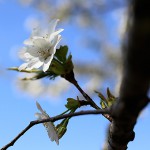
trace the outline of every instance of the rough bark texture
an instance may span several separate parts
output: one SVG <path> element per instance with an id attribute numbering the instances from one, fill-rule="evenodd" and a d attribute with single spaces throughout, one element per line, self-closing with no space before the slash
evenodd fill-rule
<path id="1" fill-rule="evenodd" d="M 134 133 L 133 129 L 140 111 L 148 104 L 149 100 L 147 96 L 149 88 L 150 78 L 150 0 L 130 0 L 129 6 L 131 7 L 130 10 L 128 25 L 128 33 L 126 38 L 124 42 L 123 53 L 124 62 L 123 71 L 123 76 L 120 91 L 119 99 L 117 103 L 112 107 L 112 114 L 113 120 L 111 124 L 109 129 L 108 144 L 108 150 L 126 150 L 128 142 L 134 140 L 135 133 Z"/>

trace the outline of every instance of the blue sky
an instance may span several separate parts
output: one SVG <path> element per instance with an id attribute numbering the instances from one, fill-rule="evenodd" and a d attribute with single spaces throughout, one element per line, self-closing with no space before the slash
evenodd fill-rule
<path id="1" fill-rule="evenodd" d="M 37 99 L 45 110 L 47 110 L 47 113 L 53 116 L 58 114 L 65 110 L 64 104 L 67 97 L 69 97 L 69 94 L 62 96 L 62 100 L 55 103 L 51 101 L 45 100 L 44 101 L 42 97 L 38 98 L 34 98 L 15 90 L 14 80 L 18 73 L 14 72 L 8 71 L 4 68 L 19 65 L 20 61 L 15 58 L 12 49 L 14 47 L 22 45 L 22 42 L 28 37 L 29 33 L 26 29 L 24 24 L 27 17 L 31 15 L 38 15 L 42 16 L 40 13 L 33 9 L 28 7 L 24 7 L 18 4 L 15 0 L 5 1 L 3 0 L 0 4 L 0 53 L 1 51 L 0 60 L 0 93 L 1 99 L 0 112 L 1 116 L 0 133 L 0 147 L 6 144 L 16 136 L 30 121 L 35 119 L 34 114 L 37 110 L 35 103 Z M 80 117 L 71 119 L 69 124 L 68 131 L 64 137 L 60 141 L 60 145 L 58 146 L 53 142 L 50 141 L 45 130 L 42 125 L 38 125 L 34 127 L 30 130 L 22 137 L 17 141 L 13 147 L 9 148 L 9 150 L 19 150 L 32 149 L 41 150 L 41 148 L 47 149 L 60 150 L 80 150 L 84 149 L 89 150 L 93 149 L 96 150 L 100 150 L 102 146 L 105 139 L 105 134 L 107 129 L 108 121 L 100 116 L 84 116 Z M 133 150 L 134 149 L 139 150 L 144 149 L 148 149 L 149 143 L 149 136 L 148 132 L 150 124 L 149 117 L 149 109 L 148 107 L 138 121 L 138 123 L 135 128 L 136 134 L 135 141 L 129 144 L 129 150 Z M 72 48 L 74 47 L 69 40 L 71 36 L 76 34 L 73 31 L 69 33 L 70 27 L 66 27 L 65 31 L 63 35 L 67 44 Z M 77 53 L 73 52 L 74 59 L 77 59 L 78 55 Z M 75 97 L 76 92 L 72 93 Z M 79 59 L 82 59 L 81 54 Z"/>

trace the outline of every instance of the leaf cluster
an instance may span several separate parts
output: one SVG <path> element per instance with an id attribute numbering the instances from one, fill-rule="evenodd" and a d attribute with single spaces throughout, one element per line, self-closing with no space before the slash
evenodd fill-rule
<path id="1" fill-rule="evenodd" d="M 95 91 L 98 95 L 98 96 L 100 99 L 100 104 L 102 109 L 103 109 L 107 108 L 111 106 L 116 102 L 117 98 L 118 97 L 115 97 L 110 91 L 108 87 L 107 89 L 107 97 L 106 97 L 101 93 L 97 91 Z"/>

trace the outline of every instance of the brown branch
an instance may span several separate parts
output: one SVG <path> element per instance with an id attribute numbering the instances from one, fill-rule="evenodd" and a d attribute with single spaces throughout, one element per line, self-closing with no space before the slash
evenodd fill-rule
<path id="1" fill-rule="evenodd" d="M 17 140 L 26 133 L 29 129 L 35 125 L 42 123 L 51 121 L 52 122 L 56 122 L 54 121 L 60 120 L 66 118 L 78 116 L 84 115 L 97 114 L 107 114 L 111 113 L 109 111 L 109 109 L 104 109 L 100 110 L 93 110 L 83 111 L 72 113 L 61 115 L 57 115 L 59 116 L 52 117 L 48 119 L 39 120 L 31 121 L 28 126 L 23 129 L 13 140 L 6 145 L 0 149 L 1 150 L 5 150 L 10 147 L 14 145 Z"/>
<path id="2" fill-rule="evenodd" d="M 131 10 L 129 18 L 128 31 L 127 39 L 125 39 L 125 47 L 123 48 L 124 52 L 123 53 L 124 61 L 123 76 L 120 90 L 120 94 L 118 102 L 111 109 L 113 121 L 109 128 L 108 145 L 108 150 L 126 150 L 127 148 L 128 142 L 133 141 L 135 134 L 133 130 L 137 120 L 139 114 L 144 107 L 148 104 L 149 100 L 147 96 L 149 88 L 150 80 L 150 23 L 150 4 L 149 0 L 131 0 L 130 2 Z"/>

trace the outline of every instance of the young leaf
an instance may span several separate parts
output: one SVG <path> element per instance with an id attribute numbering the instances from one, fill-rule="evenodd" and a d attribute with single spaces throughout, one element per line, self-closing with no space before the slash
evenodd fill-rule
<path id="1" fill-rule="evenodd" d="M 65 63 L 64 62 L 65 74 L 66 74 L 70 73 L 73 69 L 74 68 L 72 60 L 72 55 L 70 54 L 67 59 Z"/>
<path id="2" fill-rule="evenodd" d="M 107 100 L 102 93 L 101 93 L 97 91 L 94 92 L 98 94 L 98 95 L 101 99 L 102 100 L 107 104 Z"/>
<path id="3" fill-rule="evenodd" d="M 107 97 L 108 107 L 109 107 L 116 101 L 116 97 L 110 92 L 109 88 L 107 88 L 107 95 L 108 99 Z"/>
<path id="4" fill-rule="evenodd" d="M 102 109 L 104 109 L 108 107 L 108 106 L 102 99 L 100 103 Z"/>
<path id="5" fill-rule="evenodd" d="M 110 91 L 108 87 L 107 90 L 107 94 L 108 98 L 114 99 L 115 97 Z"/>

